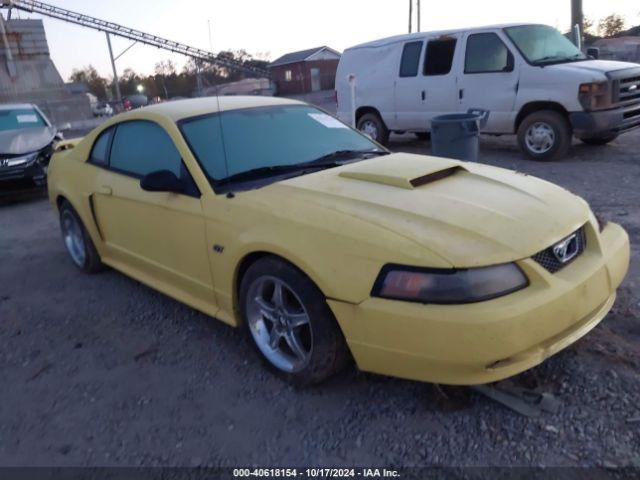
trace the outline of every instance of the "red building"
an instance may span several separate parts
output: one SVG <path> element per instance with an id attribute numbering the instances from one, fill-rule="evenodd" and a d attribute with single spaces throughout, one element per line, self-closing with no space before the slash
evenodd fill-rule
<path id="1" fill-rule="evenodd" d="M 340 53 L 328 47 L 325 46 L 287 54 L 279 58 L 269 65 L 272 79 L 276 86 L 276 95 L 302 94 L 324 90 L 333 90 L 335 86 L 335 76 L 340 57 Z"/>

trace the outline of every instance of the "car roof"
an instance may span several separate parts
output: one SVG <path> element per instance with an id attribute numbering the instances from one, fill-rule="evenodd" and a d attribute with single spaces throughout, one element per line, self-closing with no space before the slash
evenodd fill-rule
<path id="1" fill-rule="evenodd" d="M 218 97 L 205 97 L 165 102 L 144 107 L 138 110 L 134 110 L 119 117 L 120 120 L 124 120 L 128 115 L 137 116 L 136 112 L 160 115 L 169 118 L 175 122 L 192 117 L 225 111 L 271 106 L 305 104 L 302 102 L 286 98 L 259 96 L 222 96 Z"/>
<path id="2" fill-rule="evenodd" d="M 35 105 L 31 104 L 25 103 L 20 104 L 16 103 L 17 104 L 0 104 L 0 110 L 4 110 L 23 109 L 33 109 Z"/>
<path id="3" fill-rule="evenodd" d="M 505 24 L 498 24 L 445 30 L 417 32 L 408 34 L 397 35 L 376 40 L 356 45 L 349 48 L 347 50 L 362 48 L 378 47 L 401 41 L 414 40 L 420 40 L 426 37 L 448 35 L 468 32 L 478 30 L 486 30 L 491 29 L 496 30 L 511 27 L 531 25 L 538 25 L 531 23 L 509 23 Z"/>

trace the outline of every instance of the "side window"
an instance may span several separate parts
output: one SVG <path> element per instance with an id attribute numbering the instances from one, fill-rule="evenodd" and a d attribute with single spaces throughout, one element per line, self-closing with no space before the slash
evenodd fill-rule
<path id="1" fill-rule="evenodd" d="M 116 130 L 111 150 L 110 163 L 111 168 L 140 177 L 159 170 L 169 170 L 180 178 L 182 161 L 179 153 L 172 140 L 163 128 L 156 124 L 148 121 L 132 121 L 119 124 Z"/>
<path id="2" fill-rule="evenodd" d="M 427 45 L 424 68 L 424 75 L 429 76 L 444 75 L 448 74 L 451 70 L 453 62 L 457 40 L 456 38 L 447 37 L 429 41 Z"/>
<path id="3" fill-rule="evenodd" d="M 407 42 L 403 48 L 399 76 L 402 77 L 415 77 L 418 73 L 420 57 L 423 45 L 423 41 Z"/>
<path id="4" fill-rule="evenodd" d="M 502 72 L 509 71 L 512 64 L 510 60 L 510 52 L 496 33 L 480 33 L 470 35 L 467 40 L 465 62 L 465 73 L 479 73 Z"/>
<path id="5" fill-rule="evenodd" d="M 103 166 L 107 166 L 109 162 L 109 149 L 113 132 L 113 127 L 103 132 L 97 139 L 94 144 L 89 158 L 89 162 L 96 165 Z"/>

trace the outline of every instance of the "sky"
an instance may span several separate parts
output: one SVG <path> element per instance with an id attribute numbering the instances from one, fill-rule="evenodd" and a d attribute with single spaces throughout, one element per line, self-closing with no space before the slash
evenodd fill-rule
<path id="1" fill-rule="evenodd" d="M 350 46 L 367 41 L 408 32 L 408 1 L 402 0 L 224 0 L 44 0 L 50 4 L 103 19 L 193 46 L 214 51 L 244 49 L 272 60 L 285 53 L 325 45 L 341 51 Z M 570 0 L 422 0 L 422 31 L 512 22 L 546 23 L 564 31 L 570 26 Z M 104 33 L 49 18 L 44 18 L 52 58 L 64 79 L 68 79 L 73 69 L 93 64 L 103 76 L 111 76 L 111 67 Z M 185 62 L 185 57 L 144 45 L 135 45 L 116 62 L 120 74 L 128 67 L 142 74 L 153 73 L 156 62 L 172 58 L 181 69 Z M 636 0 L 583 0 L 585 15 L 595 21 L 613 12 L 624 15 L 629 26 L 640 24 L 640 2 Z M 113 39 L 114 54 L 118 55 L 132 43 L 127 39 Z M 19 18 L 42 18 L 38 15 L 19 12 Z"/>

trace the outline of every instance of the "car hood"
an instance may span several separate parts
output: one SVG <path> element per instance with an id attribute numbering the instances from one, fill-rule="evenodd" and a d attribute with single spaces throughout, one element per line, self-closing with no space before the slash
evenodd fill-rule
<path id="1" fill-rule="evenodd" d="M 638 64 L 626 62 L 607 60 L 588 60 L 586 61 L 582 61 L 566 63 L 554 64 L 543 67 L 546 69 L 561 71 L 581 71 L 591 73 L 598 73 L 605 74 L 616 71 L 634 68 L 638 68 Z"/>
<path id="2" fill-rule="evenodd" d="M 40 127 L 36 128 L 2 131 L 0 133 L 0 154 L 9 155 L 19 155 L 34 152 L 42 149 L 52 142 L 56 134 L 55 128 L 51 127 Z"/>
<path id="3" fill-rule="evenodd" d="M 272 186 L 280 190 L 286 201 L 309 202 L 377 225 L 413 241 L 443 258 L 454 267 L 470 267 L 504 263 L 529 257 L 567 236 L 589 221 L 590 211 L 586 202 L 568 191 L 545 181 L 516 172 L 480 164 L 425 156 L 398 153 L 290 179 Z"/>

